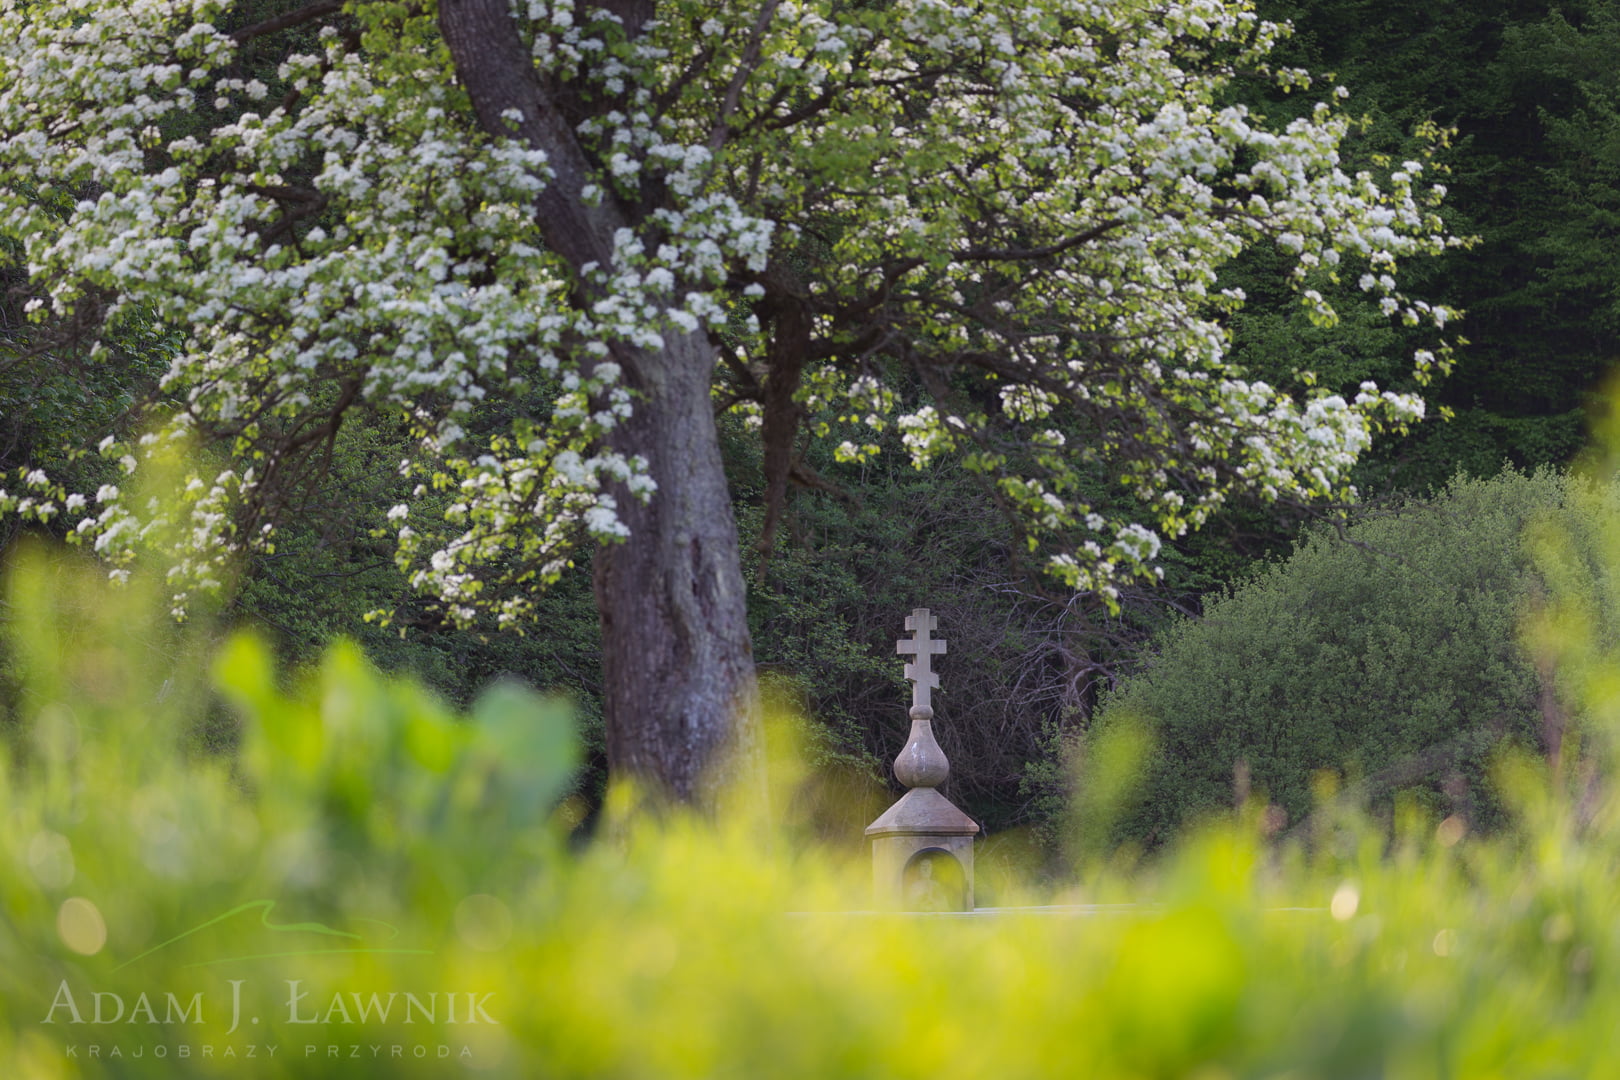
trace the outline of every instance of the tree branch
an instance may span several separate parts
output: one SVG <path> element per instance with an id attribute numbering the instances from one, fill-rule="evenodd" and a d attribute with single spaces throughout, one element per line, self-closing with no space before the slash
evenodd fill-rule
<path id="1" fill-rule="evenodd" d="M 912 271 L 923 265 L 925 261 L 918 257 L 910 257 L 888 263 L 883 270 L 883 282 L 864 299 L 840 307 L 836 313 L 842 319 L 852 319 L 865 314 L 880 306 L 888 300 L 896 283 Z"/>
<path id="2" fill-rule="evenodd" d="M 763 36 L 781 0 L 769 0 L 761 9 L 752 28 L 749 40 L 725 94 L 720 112 L 711 131 L 708 147 L 711 152 L 718 152 L 730 130 L 730 120 L 738 108 L 742 91 L 748 79 L 758 67 Z"/>
<path id="3" fill-rule="evenodd" d="M 235 31 L 229 36 L 239 45 L 259 37 L 304 24 L 341 10 L 347 0 L 317 0 L 317 2 L 297 10 L 277 16 Z"/>
<path id="4" fill-rule="evenodd" d="M 1047 258 L 1096 239 L 1124 223 L 1122 219 L 1111 219 L 1073 236 L 1045 247 L 1026 249 L 1001 249 L 971 248 L 954 256 L 958 261 L 1011 261 Z"/>
<path id="5" fill-rule="evenodd" d="M 768 130 L 783 130 L 809 119 L 828 108 L 836 98 L 839 87 L 829 86 L 816 97 L 805 104 L 783 115 L 772 117 L 761 125 Z"/>
<path id="6" fill-rule="evenodd" d="M 551 176 L 537 197 L 537 221 L 547 244 L 580 272 L 588 264 L 611 267 L 615 230 L 629 225 L 628 217 L 610 193 L 595 207 L 586 205 L 580 194 L 595 171 L 569 122 L 542 85 L 505 0 L 441 0 L 438 22 L 458 75 L 469 94 L 479 125 L 490 135 L 516 135 L 546 154 Z M 508 119 L 508 110 L 517 110 L 522 119 Z"/>
<path id="7" fill-rule="evenodd" d="M 794 461 L 787 476 L 789 480 L 801 487 L 826 493 L 853 507 L 860 507 L 860 501 L 851 493 L 833 482 L 828 480 L 801 459 Z"/>
<path id="8" fill-rule="evenodd" d="M 718 350 L 723 361 L 738 379 L 743 391 L 736 395 L 736 400 L 758 400 L 762 392 L 761 385 L 756 375 L 742 360 L 734 348 L 723 344 Z"/>

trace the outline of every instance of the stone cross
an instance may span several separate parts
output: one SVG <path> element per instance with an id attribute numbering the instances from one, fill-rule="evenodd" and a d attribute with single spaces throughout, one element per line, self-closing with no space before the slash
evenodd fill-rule
<path id="1" fill-rule="evenodd" d="M 914 638 L 897 641 L 896 654 L 915 654 L 916 659 L 905 664 L 904 677 L 914 682 L 912 708 L 931 710 L 931 689 L 939 687 L 939 675 L 931 670 L 931 656 L 946 654 L 947 644 L 945 640 L 930 637 L 931 632 L 937 628 L 937 619 L 925 608 L 919 608 L 906 618 L 905 628 L 915 634 Z"/>

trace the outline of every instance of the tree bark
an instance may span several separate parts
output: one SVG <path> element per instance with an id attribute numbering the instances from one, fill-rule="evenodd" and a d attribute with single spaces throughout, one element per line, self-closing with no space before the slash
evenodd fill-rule
<path id="1" fill-rule="evenodd" d="M 729 781 L 752 788 L 762 784 L 753 663 L 737 532 L 709 399 L 714 348 L 701 333 L 671 340 L 635 382 L 642 395 L 631 418 L 614 432 L 611 443 L 624 454 L 646 454 L 659 489 L 647 504 L 616 492 L 630 539 L 598 550 L 595 557 L 595 595 L 603 634 L 604 700 L 610 770 L 656 781 L 668 794 L 685 802 L 710 805 Z"/>
<path id="2" fill-rule="evenodd" d="M 800 299 L 784 289 L 771 302 L 774 330 L 767 356 L 767 370 L 762 402 L 762 465 L 766 483 L 764 520 L 758 545 L 761 575 L 773 551 L 777 530 L 785 507 L 789 481 L 793 468 L 793 449 L 799 426 L 801 408 L 796 399 L 811 341 L 812 322 L 810 313 Z"/>
<path id="3" fill-rule="evenodd" d="M 665 797 L 709 807 L 730 783 L 763 788 L 754 670 L 737 533 L 710 403 L 710 383 L 717 351 L 702 331 L 667 338 L 662 349 L 614 348 L 627 385 L 637 393 L 633 415 L 610 434 L 609 444 L 623 454 L 645 456 L 658 489 L 645 504 L 621 488 L 614 492 L 629 538 L 598 550 L 595 559 L 595 595 L 603 638 L 604 712 L 610 773 L 638 779 Z M 507 0 L 440 0 L 439 25 L 481 126 L 487 133 L 509 133 L 505 110 L 521 111 L 516 133 L 546 154 L 553 177 L 537 199 L 536 216 L 548 245 L 579 269 L 589 262 L 610 265 L 614 230 L 637 227 L 636 211 L 607 198 L 589 207 L 578 196 L 596 170 L 522 46 Z"/>

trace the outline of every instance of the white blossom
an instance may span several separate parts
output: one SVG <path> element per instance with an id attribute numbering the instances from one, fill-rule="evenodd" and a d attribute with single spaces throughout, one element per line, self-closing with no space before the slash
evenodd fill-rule
<path id="1" fill-rule="evenodd" d="M 402 569 L 462 621 L 491 606 L 503 624 L 531 610 L 480 585 L 514 565 L 542 584 L 563 571 L 578 546 L 625 536 L 622 498 L 656 498 L 649 462 L 606 449 L 638 407 L 639 384 L 616 361 L 675 341 L 728 345 L 753 364 L 768 345 L 766 287 L 814 301 L 817 361 L 799 389 L 814 430 L 849 464 L 868 460 L 891 427 L 917 466 L 951 456 L 993 479 L 1065 582 L 1105 597 L 1240 489 L 1292 500 L 1344 493 L 1353 464 L 1377 433 L 1421 419 L 1422 398 L 1388 391 L 1280 388 L 1239 377 L 1228 360 L 1230 315 L 1247 301 L 1221 274 L 1243 250 L 1266 243 L 1282 255 L 1308 319 L 1331 328 L 1338 315 L 1313 283 L 1329 267 L 1360 283 L 1390 318 L 1443 331 L 1454 312 L 1404 295 L 1395 268 L 1456 243 L 1428 209 L 1445 193 L 1421 153 L 1384 177 L 1346 171 L 1339 149 L 1352 124 L 1333 104 L 1345 94 L 1270 58 L 1285 29 L 1220 0 L 1096 4 L 1077 0 L 991 0 L 969 7 L 923 0 L 851 10 L 826 0 L 781 5 L 769 19 L 745 5 L 659 19 L 631 40 L 568 0 L 526 0 L 513 7 L 542 80 L 605 106 L 576 131 L 590 168 L 552 191 L 606 222 L 602 257 L 576 266 L 550 247 L 534 206 L 557 178 L 547 154 L 515 137 L 525 113 L 506 108 L 508 131 L 480 136 L 427 5 L 369 7 L 363 52 L 329 22 L 277 68 L 278 91 L 244 76 L 214 0 L 0 4 L 0 231 L 27 264 L 30 318 L 69 319 L 92 294 L 174 331 L 162 390 L 177 406 L 132 447 L 109 435 L 98 447 L 129 476 L 193 436 L 318 423 L 334 382 L 414 427 L 418 450 L 397 469 L 414 494 L 388 511 Z M 178 594 L 225 578 L 224 562 L 270 537 L 232 531 L 257 484 L 252 447 L 226 471 L 191 469 L 180 506 L 152 511 L 104 484 L 77 530 L 112 561 L 174 534 Z M 914 355 L 926 370 L 996 368 L 977 406 L 912 399 L 874 374 L 874 355 Z M 1081 449 L 1096 455 L 1153 519 L 1114 523 L 1082 501 Z M 1229 101 L 1238 74 L 1330 97 L 1284 124 Z M 507 391 L 540 386 L 556 396 L 550 414 L 474 440 L 472 415 Z M 835 309 L 883 314 L 872 344 L 824 316 Z M 444 484 L 456 498 L 442 523 L 409 514 Z M 1066 419 L 1079 413 L 1098 433 L 1096 446 L 1065 447 Z M 1420 381 L 1450 363 L 1442 341 L 1412 357 Z M 995 266 L 986 253 L 1029 244 L 1059 253 Z M 0 501 L 15 513 L 54 514 L 39 497 Z M 803 259 L 802 285 L 780 286 L 785 259 Z M 282 204 L 300 186 L 317 219 Z M 758 401 L 735 406 L 745 427 L 761 423 Z M 202 127 L 162 144 L 178 117 Z M 53 204 L 30 194 L 46 187 L 75 196 Z M 82 512 L 91 500 L 69 492 L 59 505 Z M 53 487 L 34 469 L 24 486 Z M 926 96 L 907 96 L 928 70 Z"/>

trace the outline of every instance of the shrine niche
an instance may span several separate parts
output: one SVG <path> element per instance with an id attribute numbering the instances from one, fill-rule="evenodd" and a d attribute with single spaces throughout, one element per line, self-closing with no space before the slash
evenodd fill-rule
<path id="1" fill-rule="evenodd" d="M 971 910 L 966 893 L 966 879 L 961 863 L 947 850 L 931 846 L 918 852 L 909 858 L 902 872 L 902 898 L 905 909 L 912 911 L 960 911 Z"/>

